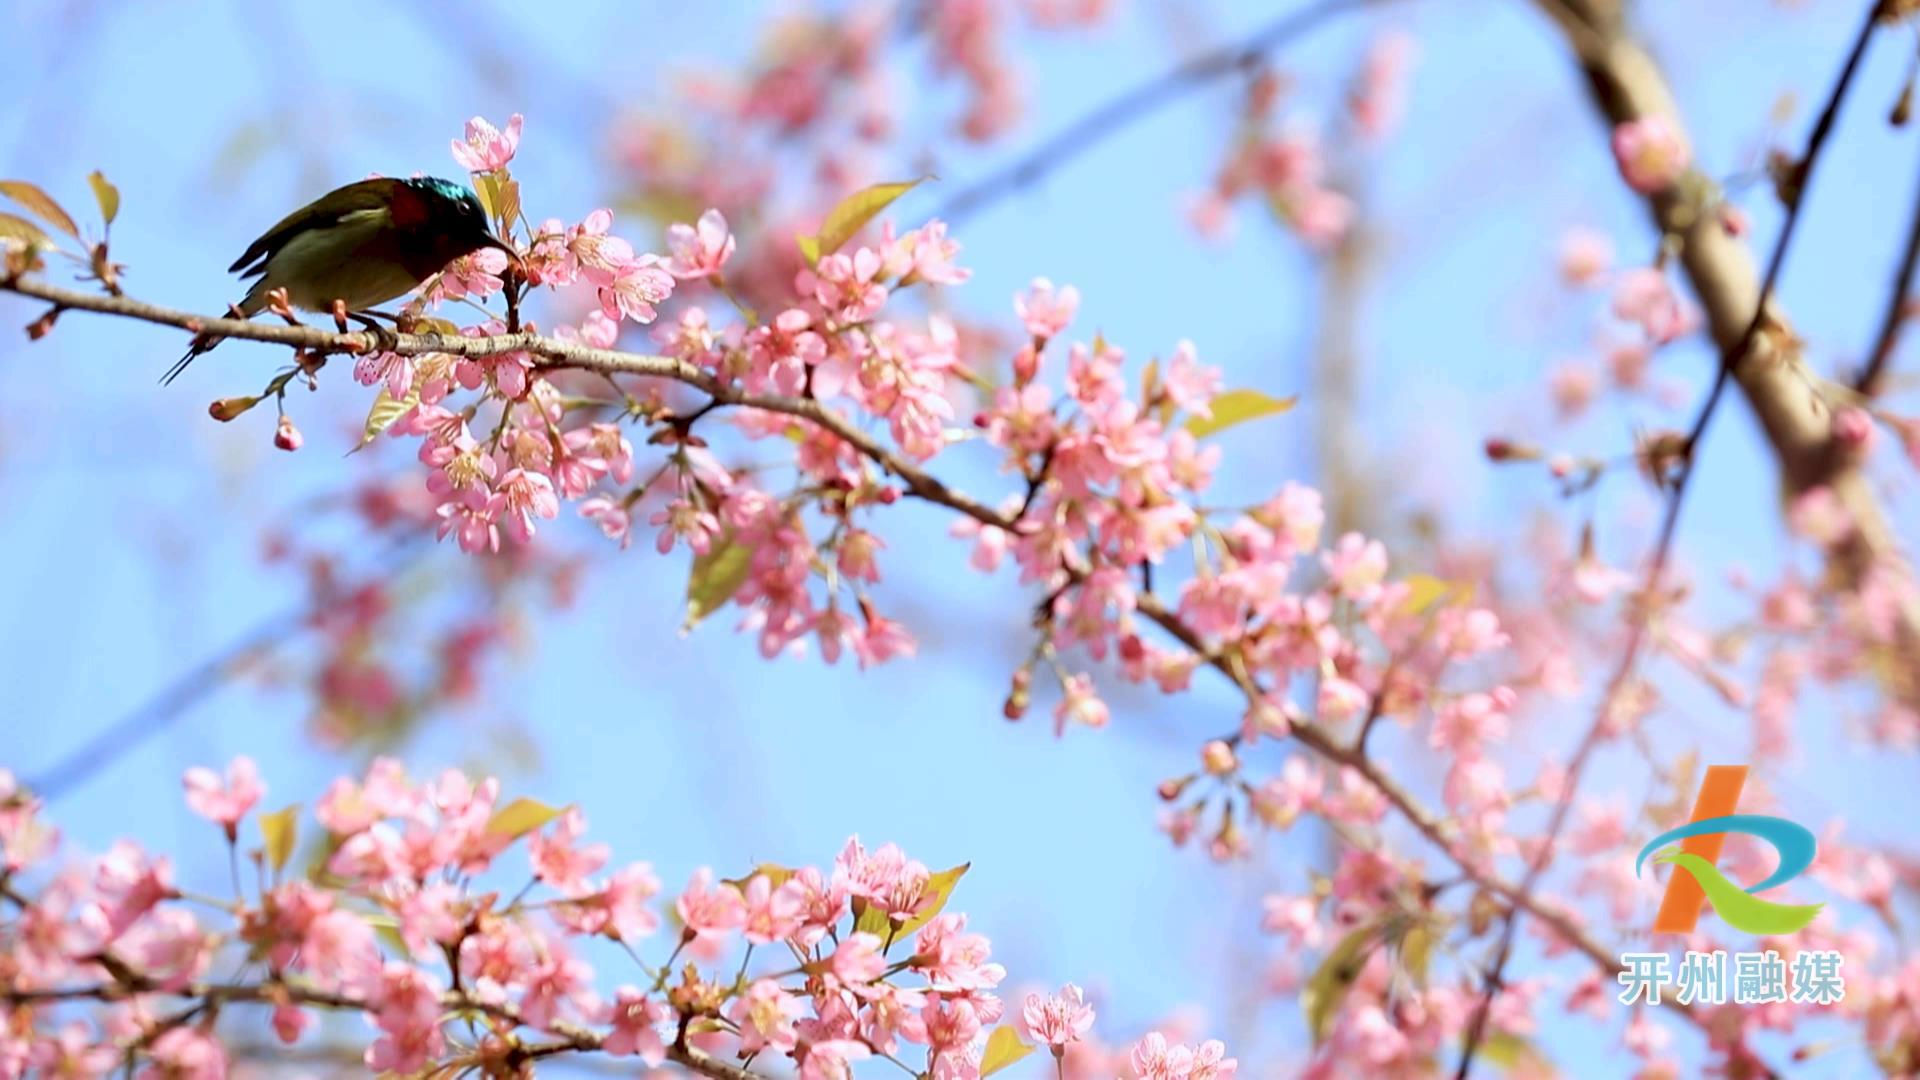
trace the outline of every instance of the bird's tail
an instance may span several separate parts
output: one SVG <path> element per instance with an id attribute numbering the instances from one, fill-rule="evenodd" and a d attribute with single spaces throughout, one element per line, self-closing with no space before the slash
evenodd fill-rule
<path id="1" fill-rule="evenodd" d="M 169 385 L 185 371 L 194 359 L 210 351 L 224 340 L 223 336 L 204 331 L 194 334 L 186 353 L 164 374 L 161 385 Z M 238 304 L 231 307 L 230 312 L 231 317 L 249 319 L 263 309 L 264 305 L 258 301 L 255 295 L 257 288 Z"/>
<path id="2" fill-rule="evenodd" d="M 195 358 L 215 348 L 223 338 L 203 331 L 194 336 L 186 353 L 166 372 L 161 381 L 161 385 L 169 385 L 185 371 Z"/>

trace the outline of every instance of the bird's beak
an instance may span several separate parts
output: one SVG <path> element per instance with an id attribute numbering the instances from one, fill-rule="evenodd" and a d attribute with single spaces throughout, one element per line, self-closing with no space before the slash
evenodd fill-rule
<path id="1" fill-rule="evenodd" d="M 482 237 L 481 246 L 494 248 L 506 254 L 510 261 L 517 270 L 524 271 L 524 264 L 520 253 L 511 245 L 502 241 L 489 233 Z"/>

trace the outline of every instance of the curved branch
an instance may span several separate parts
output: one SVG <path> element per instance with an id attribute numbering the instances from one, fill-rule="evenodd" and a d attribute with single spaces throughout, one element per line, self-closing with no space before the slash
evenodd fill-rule
<path id="1" fill-rule="evenodd" d="M 748 393 L 734 388 L 706 370 L 674 358 L 601 349 L 530 332 L 469 338 L 400 334 L 381 344 L 407 355 L 439 352 L 474 357 L 524 351 L 540 359 L 540 367 L 666 378 L 694 387 L 718 403 L 787 414 L 821 426 L 897 477 L 909 494 L 1010 532 L 1019 530 L 1019 514 L 1006 514 L 949 486 L 855 426 L 848 418 L 815 400 Z M 1549 905 L 1470 854 L 1459 851 L 1445 822 L 1357 747 L 1344 745 L 1314 725 L 1299 725 L 1292 732 L 1301 745 L 1328 762 L 1353 769 L 1376 788 L 1407 822 L 1477 885 L 1537 919 L 1610 976 L 1621 970 L 1617 955 L 1584 931 L 1570 914 Z M 93 311 L 243 339 L 290 345 L 326 353 L 360 353 L 376 346 L 373 335 L 200 317 L 127 298 L 85 293 L 25 278 L 0 282 L 0 288 L 72 309 Z M 1240 690 L 1250 705 L 1264 701 L 1264 693 L 1231 655 L 1214 648 L 1149 591 L 1137 596 L 1137 612 L 1193 652 Z M 1669 998 L 1663 1004 L 1697 1024 L 1705 1024 L 1702 1014 Z"/>
<path id="2" fill-rule="evenodd" d="M 172 990 L 115 962 L 106 965 L 120 976 L 111 982 L 41 990 L 0 990 L 0 1001 L 12 1006 L 80 1001 L 116 1001 L 134 994 L 158 994 L 216 1005 L 239 1004 L 277 1005 L 287 1002 L 323 1009 L 372 1013 L 379 1011 L 372 1002 L 291 982 L 273 981 L 257 983 L 197 983 Z M 549 1041 L 521 1045 L 513 1053 L 526 1060 L 568 1053 L 591 1053 L 603 1050 L 605 1038 L 589 1029 L 557 1022 L 540 1029 L 557 1037 Z M 761 1080 L 761 1075 L 690 1046 L 668 1045 L 666 1058 L 697 1074 L 717 1080 Z M 441 994 L 441 1008 L 450 1013 L 481 1013 L 516 1028 L 533 1028 L 510 1006 L 485 1002 L 459 990 Z"/>
<path id="3" fill-rule="evenodd" d="M 1699 447 L 1730 381 L 1738 380 L 1771 438 L 1789 481 L 1804 489 L 1824 480 L 1839 486 L 1823 404 L 1788 355 L 1762 355 L 1763 330 L 1771 323 L 1786 328 L 1773 297 L 1805 204 L 1806 191 L 1879 20 L 1880 3 L 1873 0 L 1796 165 L 1795 189 L 1757 291 L 1751 255 L 1708 216 L 1698 212 L 1693 184 L 1679 183 L 1649 197 L 1649 208 L 1663 234 L 1683 237 L 1682 262 L 1706 305 L 1721 358 L 1710 389 L 1687 432 L 1677 475 L 1673 478 L 1646 573 L 1640 610 L 1634 610 L 1626 644 L 1594 717 L 1571 758 L 1563 792 L 1552 809 L 1543 843 L 1521 880 L 1522 895 L 1529 895 L 1545 872 L 1590 761 L 1601 742 L 1619 696 L 1631 683 L 1675 545 L 1680 514 L 1697 464 Z M 1651 114 L 1665 116 L 1679 128 L 1677 112 L 1654 62 L 1620 31 L 1617 12 L 1601 13 L 1577 0 L 1539 0 L 1548 15 L 1565 30 L 1604 112 L 1615 125 Z M 1455 1075 L 1466 1080 L 1484 1037 L 1486 1023 L 1511 956 L 1522 906 L 1509 907 L 1482 994 L 1472 1018 Z M 1885 529 L 1872 494 L 1850 470 L 1846 501 L 1864 538 L 1868 520 Z M 1867 566 L 1853 567 L 1855 581 Z M 1886 554 L 1876 550 L 1867 563 Z M 1915 617 L 1908 611 L 1909 635 Z"/>
<path id="4" fill-rule="evenodd" d="M 983 209 L 986 205 L 1038 181 L 1128 123 L 1213 80 L 1253 67 L 1268 53 L 1308 33 L 1337 16 L 1387 2 L 1383 0 L 1326 0 L 1282 15 L 1239 42 L 1201 53 L 1147 82 L 1135 86 L 1099 106 L 998 171 L 968 185 L 942 203 L 931 215 L 954 224 Z"/>
<path id="5" fill-rule="evenodd" d="M 1864 397 L 1871 399 L 1881 393 L 1900 334 L 1911 314 L 1908 309 L 1913 293 L 1916 265 L 1920 263 L 1920 189 L 1916 191 L 1916 202 L 1911 213 L 1908 236 L 1902 262 L 1895 278 L 1868 361 L 1854 384 L 1856 390 Z"/>

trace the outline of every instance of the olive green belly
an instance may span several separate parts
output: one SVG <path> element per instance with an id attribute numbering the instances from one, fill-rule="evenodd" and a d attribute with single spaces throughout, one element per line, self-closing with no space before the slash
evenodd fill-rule
<path id="1" fill-rule="evenodd" d="M 339 299 L 349 311 L 365 310 L 402 296 L 422 281 L 404 266 L 393 249 L 394 235 L 374 222 L 348 219 L 333 227 L 313 230 L 293 237 L 268 261 L 264 275 L 254 285 L 241 307 L 251 314 L 265 309 L 267 292 L 284 287 L 293 306 L 306 310 L 325 312 Z"/>

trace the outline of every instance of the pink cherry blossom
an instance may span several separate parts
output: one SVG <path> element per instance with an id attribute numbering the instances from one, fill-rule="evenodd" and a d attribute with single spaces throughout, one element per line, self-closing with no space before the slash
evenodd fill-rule
<path id="1" fill-rule="evenodd" d="M 1082 1040 L 1090 1030 L 1095 1018 L 1094 1010 L 1086 1003 L 1079 987 L 1069 982 L 1055 995 L 1044 997 L 1038 994 L 1029 994 L 1025 1001 L 1022 1016 L 1028 1036 L 1051 1047 L 1056 1056 L 1061 1055 L 1067 1045 Z"/>
<path id="2" fill-rule="evenodd" d="M 702 213 L 695 226 L 676 223 L 668 229 L 668 244 L 672 255 L 666 267 L 673 277 L 683 280 L 707 278 L 718 274 L 735 251 L 735 239 L 731 234 L 726 220 L 717 209 L 709 209 Z"/>
<path id="3" fill-rule="evenodd" d="M 716 884 L 710 869 L 700 868 L 676 901 L 676 909 L 690 936 L 721 940 L 745 925 L 748 914 L 746 902 L 736 887 L 723 882 Z"/>
<path id="4" fill-rule="evenodd" d="M 795 1021 L 804 1013 L 800 998 L 780 988 L 773 979 L 758 979 L 745 992 L 734 1000 L 728 1011 L 728 1017 L 739 1028 L 742 1053 L 753 1053 L 766 1048 L 781 1052 L 791 1051 L 796 1045 Z"/>
<path id="5" fill-rule="evenodd" d="M 853 1063 L 872 1057 L 872 1052 L 864 1042 L 852 1039 L 831 1039 L 808 1046 L 800 1063 L 799 1080 L 849 1080 L 853 1075 Z"/>
<path id="6" fill-rule="evenodd" d="M 1671 186 L 1690 165 L 1690 150 L 1673 121 L 1663 114 L 1652 114 L 1620 124 L 1615 128 L 1612 140 L 1613 150 L 1622 175 L 1633 189 L 1644 194 L 1655 194 Z"/>
<path id="7" fill-rule="evenodd" d="M 1559 266 L 1562 280 L 1572 286 L 1586 286 L 1594 284 L 1611 269 L 1614 257 L 1614 247 L 1610 238 L 1604 233 L 1588 227 L 1575 227 L 1567 230 L 1560 241 Z"/>
<path id="8" fill-rule="evenodd" d="M 1045 278 L 1035 278 L 1025 292 L 1016 297 L 1014 307 L 1028 332 L 1036 338 L 1045 339 L 1057 336 L 1072 321 L 1080 302 L 1080 293 L 1072 284 L 1057 290 L 1052 282 Z"/>
<path id="9" fill-rule="evenodd" d="M 515 156 L 523 125 L 523 116 L 516 112 L 510 116 L 504 130 L 497 129 L 487 120 L 476 115 L 466 123 L 464 141 L 454 140 L 450 143 L 454 159 L 471 173 L 490 172 L 504 168 Z"/>
<path id="10" fill-rule="evenodd" d="M 234 758 L 227 767 L 224 779 L 204 767 L 189 768 L 183 778 L 188 806 L 197 814 L 224 827 L 230 838 L 236 834 L 238 822 L 264 796 L 266 788 L 252 759 L 242 755 Z"/>
<path id="11" fill-rule="evenodd" d="M 672 1018 L 672 1012 L 666 1004 L 654 999 L 634 986 L 622 986 L 617 990 L 610 1020 L 613 1029 L 602 1042 L 606 1052 L 615 1056 L 638 1055 L 650 1067 L 658 1067 L 665 1058 L 665 1047 L 658 1028 Z"/>

